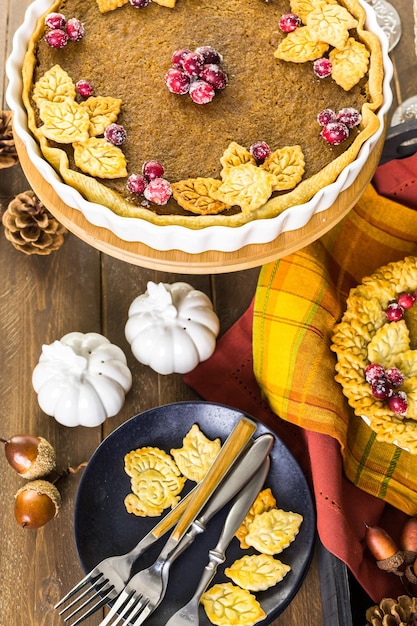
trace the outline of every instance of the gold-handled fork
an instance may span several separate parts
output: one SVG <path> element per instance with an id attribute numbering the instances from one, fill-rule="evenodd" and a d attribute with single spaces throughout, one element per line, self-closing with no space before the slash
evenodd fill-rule
<path id="1" fill-rule="evenodd" d="M 239 457 L 250 438 L 256 429 L 256 424 L 246 417 L 242 417 L 226 440 L 210 469 L 194 494 L 189 505 L 170 536 L 167 542 L 154 564 L 150 567 L 137 573 L 129 582 L 116 601 L 106 618 L 101 622 L 100 626 L 116 625 L 123 619 L 136 625 L 141 624 L 158 606 L 165 594 L 169 570 L 172 558 L 180 548 L 180 543 L 186 532 L 191 525 L 234 461 Z"/>

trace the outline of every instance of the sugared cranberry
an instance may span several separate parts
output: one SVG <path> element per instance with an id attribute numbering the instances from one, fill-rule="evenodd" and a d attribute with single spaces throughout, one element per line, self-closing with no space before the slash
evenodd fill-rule
<path id="1" fill-rule="evenodd" d="M 292 13 L 289 13 L 282 15 L 279 21 L 279 27 L 283 32 L 288 33 L 293 31 L 300 27 L 302 22 L 300 18 L 296 15 Z"/>
<path id="2" fill-rule="evenodd" d="M 105 128 L 104 132 L 104 136 L 107 141 L 117 146 L 122 145 L 126 139 L 127 135 L 126 131 L 123 126 L 115 123 L 113 123 Z"/>
<path id="3" fill-rule="evenodd" d="M 45 25 L 51 30 L 55 29 L 59 29 L 63 30 L 65 27 L 66 19 L 64 15 L 56 12 L 52 12 L 46 16 L 45 21 Z"/>
<path id="4" fill-rule="evenodd" d="M 365 369 L 365 379 L 370 385 L 376 380 L 383 378 L 385 375 L 385 369 L 382 365 L 375 363 L 370 363 Z"/>
<path id="5" fill-rule="evenodd" d="M 404 312 L 404 310 L 402 306 L 396 302 L 391 302 L 390 304 L 389 302 L 386 312 L 386 316 L 389 321 L 392 322 L 398 321 L 402 319 Z"/>
<path id="6" fill-rule="evenodd" d="M 415 301 L 415 295 L 411 293 L 402 293 L 398 296 L 397 300 L 398 304 L 404 309 L 407 309 L 412 307 Z"/>
<path id="7" fill-rule="evenodd" d="M 325 78 L 331 75 L 332 69 L 332 64 L 330 60 L 324 57 L 314 61 L 313 66 L 313 70 L 316 76 L 320 78 Z"/>
<path id="8" fill-rule="evenodd" d="M 384 377 L 374 380 L 371 385 L 371 390 L 374 397 L 381 400 L 386 400 L 393 394 L 391 385 L 387 379 Z"/>
<path id="9" fill-rule="evenodd" d="M 271 151 L 269 146 L 266 142 L 258 141 L 250 146 L 250 152 L 255 159 L 259 163 L 263 163 L 268 156 L 270 155 Z"/>
<path id="10" fill-rule="evenodd" d="M 336 114 L 332 109 L 328 108 L 321 110 L 320 112 L 317 116 L 317 121 L 321 126 L 325 126 L 331 122 L 337 121 L 336 120 Z"/>
<path id="11" fill-rule="evenodd" d="M 190 78 L 183 70 L 176 67 L 172 67 L 168 69 L 165 75 L 165 82 L 170 92 L 175 94 L 182 95 L 186 94 L 189 90 L 190 84 Z"/>
<path id="12" fill-rule="evenodd" d="M 340 144 L 348 138 L 349 134 L 349 130 L 346 125 L 340 122 L 330 122 L 324 126 L 321 132 L 321 136 L 326 140 L 326 142 L 334 146 L 336 146 Z"/>
<path id="13" fill-rule="evenodd" d="M 192 99 L 196 104 L 206 104 L 212 101 L 212 100 L 215 95 L 215 91 L 212 85 L 203 80 L 197 80 L 191 83 L 189 92 Z"/>
<path id="14" fill-rule="evenodd" d="M 142 167 L 142 173 L 148 181 L 150 181 L 157 178 L 161 178 L 164 174 L 164 169 L 161 163 L 155 160 L 149 160 L 144 163 Z"/>
<path id="15" fill-rule="evenodd" d="M 166 179 L 162 178 L 155 178 L 149 182 L 144 191 L 144 195 L 147 200 L 155 204 L 160 205 L 165 205 L 168 201 L 171 196 L 172 192 L 171 185 Z"/>
<path id="16" fill-rule="evenodd" d="M 212 47 L 208 45 L 204 46 L 197 47 L 195 51 L 196 52 L 203 55 L 205 64 L 214 64 L 218 65 L 222 63 L 223 59 L 222 55 L 218 51 Z"/>
<path id="17" fill-rule="evenodd" d="M 227 86 L 228 82 L 228 78 L 225 72 L 216 64 L 205 64 L 199 78 L 211 84 L 215 90 L 222 90 Z"/>
<path id="18" fill-rule="evenodd" d="M 150 0 L 130 0 L 130 4 L 136 8 L 140 8 L 148 6 Z"/>
<path id="19" fill-rule="evenodd" d="M 393 394 L 388 400 L 388 405 L 391 410 L 397 415 L 401 416 L 405 416 L 407 412 L 408 404 L 407 396 L 404 391 L 400 391 Z"/>
<path id="20" fill-rule="evenodd" d="M 59 49 L 65 47 L 68 42 L 68 35 L 64 30 L 60 29 L 53 29 L 46 33 L 45 40 L 48 45 L 53 48 Z"/>
<path id="21" fill-rule="evenodd" d="M 340 110 L 337 115 L 337 121 L 344 123 L 348 128 L 352 128 L 360 124 L 362 117 L 360 113 L 356 109 L 352 107 L 347 107 Z"/>
<path id="22" fill-rule="evenodd" d="M 205 63 L 203 55 L 196 52 L 190 52 L 182 58 L 182 68 L 187 75 L 191 77 L 196 77 L 200 75 L 203 69 Z"/>
<path id="23" fill-rule="evenodd" d="M 385 373 L 386 377 L 393 387 L 398 387 L 402 385 L 404 381 L 404 376 L 401 371 L 397 368 L 395 367 L 391 367 L 393 368 L 388 368 Z"/>
<path id="24" fill-rule="evenodd" d="M 76 84 L 76 88 L 79 94 L 83 97 L 88 97 L 92 95 L 93 93 L 93 88 L 92 84 L 88 81 L 84 80 L 79 80 Z"/>
<path id="25" fill-rule="evenodd" d="M 147 181 L 143 175 L 139 174 L 133 174 L 129 176 L 126 186 L 128 190 L 132 193 L 139 195 L 143 193 L 147 185 Z"/>
<path id="26" fill-rule="evenodd" d="M 183 48 L 174 51 L 172 55 L 171 62 L 173 67 L 180 68 L 182 68 L 182 60 L 185 56 L 191 52 L 191 50 Z"/>
<path id="27" fill-rule="evenodd" d="M 84 26 L 80 20 L 76 18 L 70 18 L 66 24 L 66 31 L 68 38 L 72 41 L 80 41 L 84 36 Z"/>

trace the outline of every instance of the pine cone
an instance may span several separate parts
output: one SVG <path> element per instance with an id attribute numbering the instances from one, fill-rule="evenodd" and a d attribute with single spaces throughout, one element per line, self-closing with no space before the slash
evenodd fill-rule
<path id="1" fill-rule="evenodd" d="M 48 211 L 33 191 L 29 190 L 18 195 L 10 202 L 2 217 L 6 237 L 16 249 L 28 255 L 32 254 L 47 255 L 61 247 L 67 230 Z"/>
<path id="2" fill-rule="evenodd" d="M 14 165 L 18 162 L 18 157 L 12 131 L 12 113 L 9 111 L 1 111 L 0 120 L 0 169 L 10 167 Z"/>
<path id="3" fill-rule="evenodd" d="M 369 608 L 366 612 L 366 626 L 417 626 L 417 597 L 399 596 L 396 600 L 391 598 L 384 598 L 379 604 Z"/>

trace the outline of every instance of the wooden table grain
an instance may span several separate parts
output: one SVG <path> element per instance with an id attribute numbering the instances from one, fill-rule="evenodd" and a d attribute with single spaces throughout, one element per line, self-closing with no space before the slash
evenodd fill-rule
<path id="1" fill-rule="evenodd" d="M 130 264 L 101 252 L 69 233 L 62 248 L 48 256 L 27 256 L 15 250 L 0 232 L 0 266 L 2 272 L 0 286 L 0 437 L 7 438 L 20 432 L 44 436 L 56 447 L 59 468 L 75 466 L 89 458 L 102 440 L 115 428 L 132 416 L 149 408 L 171 402 L 199 399 L 184 383 L 180 375 L 161 376 L 135 361 L 124 336 L 124 328 L 128 307 L 135 296 L 144 292 L 148 281 L 184 281 L 205 292 L 212 300 L 221 322 L 221 334 L 225 333 L 246 309 L 254 294 L 259 268 L 254 268 L 233 273 L 190 275 L 158 271 Z M 73 537 L 73 509 L 80 474 L 68 476 L 60 482 L 63 504 L 58 517 L 38 531 L 23 530 L 15 522 L 13 513 L 15 492 L 24 482 L 7 464 L 4 455 L 0 454 L 0 493 L 2 508 L 0 519 L 0 626 L 57 626 L 64 623 L 52 606 L 82 575 Z M 124 350 L 133 376 L 134 384 L 120 413 L 97 428 L 65 428 L 41 412 L 31 382 L 32 372 L 38 361 L 42 346 L 74 330 L 82 332 L 96 331 L 103 334 Z M 316 555 L 301 589 L 284 613 L 273 622 L 273 626 L 336 626 L 336 618 L 329 617 L 328 590 L 321 587 L 319 561 Z M 409 0 L 392 0 L 403 19 L 403 37 L 392 55 L 394 63 L 394 109 L 417 91 L 417 64 L 414 52 L 414 33 Z M 22 21 L 29 0 L 0 0 L 0 64 L 3 68 L 12 45 L 13 34 Z M 0 200 L 3 210 L 14 195 L 31 188 L 19 164 L 11 168 L 0 170 Z M 2 109 L 8 109 L 5 99 L 6 78 L 3 71 L 0 86 Z M 96 626 L 100 620 L 99 614 L 83 622 L 88 626 Z M 322 593 L 326 600 L 323 608 Z"/>

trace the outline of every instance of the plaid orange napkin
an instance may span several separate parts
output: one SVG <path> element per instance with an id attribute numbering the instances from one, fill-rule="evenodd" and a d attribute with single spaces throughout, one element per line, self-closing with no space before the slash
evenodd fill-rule
<path id="1" fill-rule="evenodd" d="M 219 341 L 214 355 L 185 376 L 185 381 L 207 400 L 227 404 L 247 412 L 274 430 L 295 456 L 310 483 L 316 501 L 318 534 L 327 549 L 344 561 L 373 600 L 377 602 L 384 596 L 394 597 L 404 592 L 398 577 L 380 570 L 364 544 L 365 522 L 382 526 L 397 540 L 407 514 L 417 511 L 417 458 L 393 446 L 376 442 L 374 435 L 363 421 L 353 415 L 334 377 L 335 356 L 329 349 L 333 328 L 343 312 L 348 291 L 379 266 L 417 253 L 417 213 L 403 205 L 381 196 L 375 180 L 346 218 L 318 241 L 298 252 L 261 268 L 256 295 L 249 309 Z M 378 173 L 383 169 L 382 179 L 386 184 L 391 173 L 407 165 L 409 159 L 380 166 Z M 401 189 L 393 187 L 398 199 L 402 202 Z"/>

